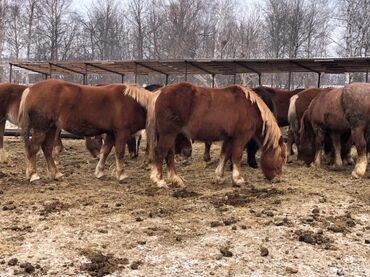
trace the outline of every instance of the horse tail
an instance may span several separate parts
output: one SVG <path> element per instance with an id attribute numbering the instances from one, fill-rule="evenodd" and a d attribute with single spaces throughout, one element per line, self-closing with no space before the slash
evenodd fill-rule
<path id="1" fill-rule="evenodd" d="M 124 94 L 132 98 L 142 106 L 146 109 L 148 109 L 148 107 L 150 104 L 152 98 L 154 97 L 155 93 L 152 93 L 140 86 L 133 84 L 128 84 L 125 89 L 124 92 Z"/>
<path id="2" fill-rule="evenodd" d="M 24 138 L 26 142 L 29 140 L 30 130 L 30 120 L 28 111 L 26 105 L 26 99 L 30 91 L 30 89 L 28 88 L 23 91 L 19 107 L 18 116 L 18 125 L 21 129 L 21 134 Z"/>
<path id="3" fill-rule="evenodd" d="M 261 134 L 261 142 L 262 146 L 266 149 L 271 148 L 275 148 L 279 146 L 279 141 L 281 137 L 281 132 L 277 123 L 276 119 L 274 115 L 261 98 L 253 91 L 247 87 L 239 86 L 244 93 L 247 99 L 253 104 L 255 104 L 260 113 L 263 124 Z"/>
<path id="4" fill-rule="evenodd" d="M 295 133 L 297 133 L 299 130 L 299 122 L 297 117 L 296 108 L 296 100 L 297 100 L 299 96 L 297 95 L 295 95 L 291 97 L 288 112 L 288 120 L 290 127 L 291 130 Z"/>

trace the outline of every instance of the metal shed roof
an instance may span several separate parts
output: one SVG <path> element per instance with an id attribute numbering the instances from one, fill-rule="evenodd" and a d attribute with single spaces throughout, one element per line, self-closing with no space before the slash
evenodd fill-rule
<path id="1" fill-rule="evenodd" d="M 301 72 L 332 73 L 336 74 L 350 72 L 367 72 L 370 68 L 370 57 L 362 57 L 358 58 L 323 58 L 301 59 L 195 59 L 151 60 L 119 61 L 67 61 L 49 62 L 27 61 L 20 61 L 11 63 L 11 66 L 15 66 L 47 75 L 54 74 L 76 73 L 84 75 L 87 74 L 99 74 L 114 73 L 122 75 L 129 73 L 134 73 L 138 75 L 144 75 L 152 73 L 168 74 L 206 74 L 217 75 L 215 74 L 227 75 L 243 73 L 255 73 L 259 74 L 264 73 Z"/>

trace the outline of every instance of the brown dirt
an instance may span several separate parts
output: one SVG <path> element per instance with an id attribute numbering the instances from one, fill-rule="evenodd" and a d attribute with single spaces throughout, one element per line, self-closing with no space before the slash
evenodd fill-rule
<path id="1" fill-rule="evenodd" d="M 131 178 L 128 184 L 118 184 L 114 178 L 114 160 L 112 154 L 108 161 L 106 171 L 109 177 L 104 181 L 96 180 L 93 174 L 96 161 L 87 154 L 82 141 L 65 140 L 66 151 L 62 154 L 60 167 L 66 176 L 59 182 L 46 177 L 44 158 L 40 155 L 38 160 L 42 184 L 30 185 L 25 178 L 25 164 L 22 142 L 16 139 L 8 139 L 5 144 L 10 153 L 11 160 L 9 164 L 0 166 L 0 276 L 26 275 L 45 276 L 284 276 L 293 274 L 297 276 L 370 276 L 370 247 L 368 243 L 370 239 L 370 167 L 364 179 L 356 180 L 350 177 L 351 165 L 341 172 L 331 171 L 327 165 L 322 169 L 302 167 L 295 163 L 287 164 L 282 181 L 276 183 L 267 182 L 259 169 L 242 168 L 248 184 L 241 187 L 233 187 L 230 172 L 226 172 L 227 181 L 222 186 L 215 183 L 213 177 L 216 164 L 205 165 L 202 160 L 203 145 L 195 144 L 193 160 L 190 164 L 179 166 L 178 171 L 188 185 L 184 191 L 177 188 L 159 189 L 150 182 L 149 173 L 142 164 L 143 158 L 127 161 L 127 172 Z M 219 146 L 213 146 L 212 159 L 217 157 Z M 15 265 L 7 264 L 13 258 L 18 259 Z"/>

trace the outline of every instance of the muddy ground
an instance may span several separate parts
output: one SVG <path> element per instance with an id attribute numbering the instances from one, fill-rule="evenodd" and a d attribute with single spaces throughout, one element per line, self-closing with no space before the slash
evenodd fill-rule
<path id="1" fill-rule="evenodd" d="M 132 178 L 128 184 L 118 184 L 113 177 L 114 163 L 112 154 L 108 161 L 107 171 L 110 177 L 105 181 L 96 180 L 93 175 L 96 161 L 85 151 L 83 141 L 65 140 L 66 151 L 61 156 L 61 168 L 65 175 L 62 181 L 55 181 L 45 177 L 44 158 L 39 156 L 39 167 L 44 182 L 40 185 L 30 185 L 25 178 L 24 155 L 22 142 L 13 138 L 5 142 L 10 154 L 10 164 L 0 166 L 0 276 L 28 275 L 39 276 L 306 276 L 370 276 L 370 167 L 364 179 L 356 180 L 350 177 L 351 165 L 341 172 L 333 172 L 327 165 L 322 169 L 302 167 L 295 163 L 287 164 L 282 182 L 271 184 L 263 178 L 261 171 L 244 167 L 243 171 L 248 184 L 241 187 L 234 187 L 231 182 L 230 172 L 226 172 L 227 182 L 221 186 L 213 182 L 213 173 L 216 165 L 205 166 L 201 158 L 204 145 L 196 144 L 192 164 L 179 166 L 179 172 L 186 179 L 188 187 L 185 191 L 177 188 L 158 189 L 149 180 L 149 172 L 142 166 L 143 155 L 137 160 L 127 160 L 127 172 Z M 217 158 L 219 147 L 213 145 L 212 152 L 213 159 Z"/>

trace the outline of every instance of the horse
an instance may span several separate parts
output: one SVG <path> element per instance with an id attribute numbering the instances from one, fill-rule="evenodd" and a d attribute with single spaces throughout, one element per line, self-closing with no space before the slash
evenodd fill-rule
<path id="1" fill-rule="evenodd" d="M 321 167 L 321 157 L 326 135 L 330 136 L 334 150 L 334 169 L 340 170 L 343 164 L 341 154 L 341 137 L 349 137 L 350 125 L 343 111 L 342 99 L 343 89 L 341 88 L 328 90 L 324 93 L 318 94 L 311 102 L 301 118 L 300 137 L 299 150 L 300 156 L 307 165 L 311 164 L 317 167 Z"/>
<path id="2" fill-rule="evenodd" d="M 274 116 L 264 102 L 250 89 L 236 85 L 220 89 L 215 89 L 196 86 L 186 82 L 179 82 L 162 88 L 152 95 L 148 95 L 145 90 L 137 87 L 127 87 L 124 94 L 130 96 L 148 110 L 148 117 L 147 130 L 150 141 L 150 151 L 153 163 L 150 179 L 160 187 L 167 187 L 162 175 L 163 160 L 166 160 L 170 180 L 174 185 L 185 186 L 184 182 L 176 172 L 174 160 L 174 145 L 177 134 L 184 133 L 193 139 L 201 141 L 223 141 L 220 159 L 216 171 L 216 177 L 219 182 L 223 182 L 224 167 L 227 160 L 231 157 L 233 164 L 232 180 L 238 186 L 246 183 L 240 172 L 242 153 L 246 143 L 253 138 L 260 142 L 262 147 L 261 162 L 261 167 L 265 177 L 269 180 L 281 175 L 283 166 L 286 160 L 286 147 L 283 141 L 280 130 Z"/>
<path id="3" fill-rule="evenodd" d="M 23 91 L 28 88 L 28 86 L 9 83 L 0 84 L 0 163 L 6 163 L 8 159 L 8 153 L 5 151 L 3 146 L 6 121 L 7 120 L 13 124 L 18 126 L 18 115 L 19 107 Z M 63 150 L 63 145 L 61 141 L 60 136 L 57 136 L 56 139 L 53 153 L 54 157 L 58 157 Z"/>
<path id="4" fill-rule="evenodd" d="M 300 122 L 303 114 L 307 109 L 312 100 L 321 93 L 329 91 L 334 88 L 310 88 L 305 90 L 304 90 L 295 95 L 290 98 L 290 102 L 289 106 L 288 115 L 289 126 L 288 135 L 290 138 L 288 141 L 288 149 L 291 149 L 292 144 L 295 143 L 298 149 L 299 143 L 299 138 Z M 299 159 L 299 152 L 298 154 L 298 161 Z"/>
<path id="5" fill-rule="evenodd" d="M 344 87 L 341 99 L 341 102 L 343 107 L 344 115 L 348 123 L 351 130 L 351 138 L 357 150 L 358 156 L 354 170 L 352 172 L 352 177 L 359 178 L 365 174 L 367 165 L 367 146 L 369 146 L 370 140 L 370 84 L 364 83 L 352 83 Z"/>
<path id="6" fill-rule="evenodd" d="M 247 162 L 250 167 L 254 168 L 258 168 L 258 165 L 256 161 L 256 154 L 259 148 L 258 143 L 253 139 L 247 143 L 245 147 L 247 156 Z M 265 103 L 274 115 L 276 116 L 276 108 L 274 103 L 269 93 L 267 92 L 263 89 L 255 88 L 257 89 L 253 89 L 253 90 Z M 205 142 L 205 148 L 203 156 L 203 160 L 208 163 L 211 159 L 210 154 L 210 150 L 212 143 L 210 142 Z"/>
<path id="7" fill-rule="evenodd" d="M 22 95 L 18 117 L 22 130 L 25 146 L 27 162 L 26 175 L 32 183 L 40 179 L 36 169 L 36 155 L 41 147 L 45 157 L 51 177 L 59 180 L 63 175 L 57 168 L 51 153 L 54 139 L 58 129 L 63 129 L 73 134 L 81 136 L 93 136 L 106 134 L 106 138 L 103 142 L 100 153 L 100 158 L 95 170 L 95 176 L 100 179 L 104 177 L 104 168 L 107 156 L 115 145 L 116 177 L 119 182 L 126 182 L 128 177 L 124 171 L 124 155 L 126 143 L 130 136 L 145 127 L 146 121 L 146 110 L 130 97 L 124 95 L 123 91 L 128 87 L 124 84 L 115 84 L 99 87 L 78 85 L 59 80 L 48 79 L 50 80 L 41 81 L 26 89 Z M 32 138 L 29 137 L 32 130 Z"/>

